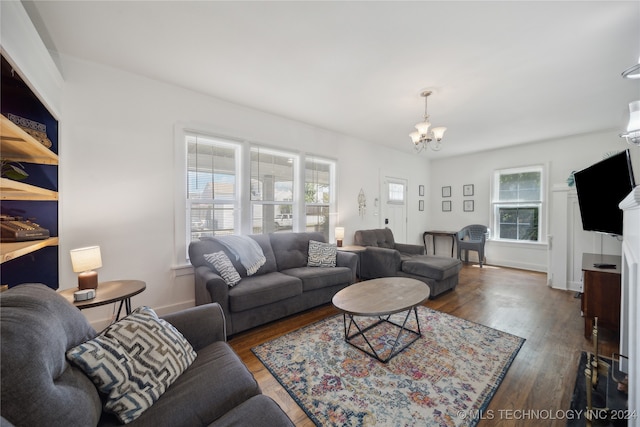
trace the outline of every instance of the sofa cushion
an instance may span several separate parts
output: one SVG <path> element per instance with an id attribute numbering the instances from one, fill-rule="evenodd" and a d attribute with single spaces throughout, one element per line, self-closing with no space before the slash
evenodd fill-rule
<path id="1" fill-rule="evenodd" d="M 278 271 L 282 271 L 287 269 L 307 266 L 308 256 L 309 241 L 314 240 L 320 242 L 325 242 L 323 234 L 318 232 L 302 233 L 284 232 L 286 233 L 271 233 L 269 236 L 276 260 Z"/>
<path id="2" fill-rule="evenodd" d="M 153 404 L 196 358 L 193 348 L 175 328 L 167 322 L 158 318 L 155 312 L 147 307 L 141 307 L 123 319 L 109 326 L 98 336 L 67 351 L 67 358 L 87 374 L 106 397 L 104 410 L 115 414 L 121 422 L 128 423 L 137 418 Z"/>
<path id="3" fill-rule="evenodd" d="M 362 246 L 370 246 L 394 249 L 395 245 L 394 237 L 392 232 L 388 227 L 383 229 L 357 230 L 354 236 L 354 244 Z"/>
<path id="4" fill-rule="evenodd" d="M 310 267 L 335 267 L 336 263 L 337 249 L 335 245 L 327 243 L 310 240 L 309 242 L 308 257 L 308 261 L 307 265 Z"/>
<path id="5" fill-rule="evenodd" d="M 229 308 L 231 312 L 238 312 L 269 304 L 302 294 L 302 283 L 300 279 L 278 272 L 271 273 L 258 276 L 252 276 L 245 278 L 237 285 L 229 289 Z"/>
<path id="6" fill-rule="evenodd" d="M 207 261 L 211 263 L 213 267 L 223 279 L 227 285 L 232 286 L 236 285 L 241 279 L 241 278 L 231 261 L 224 251 L 220 251 L 209 254 L 205 254 L 204 257 Z"/>
<path id="7" fill-rule="evenodd" d="M 269 397 L 261 394 L 253 397 L 244 402 L 227 413 L 212 424 L 213 427 L 231 427 L 262 426 L 293 427 L 295 426 L 278 405 L 278 404 Z"/>
<path id="8" fill-rule="evenodd" d="M 35 426 L 42 425 L 96 425 L 102 411 L 99 394 L 89 378 L 79 369 L 66 362 L 65 351 L 97 335 L 81 312 L 55 291 L 42 284 L 22 284 L 0 293 L 0 356 L 1 362 L 0 380 L 2 416 L 15 425 Z"/>
<path id="9" fill-rule="evenodd" d="M 402 271 L 406 273 L 430 278 L 436 280 L 442 280 L 457 274 L 461 270 L 462 264 L 460 260 L 446 257 L 430 256 L 415 256 L 402 261 Z"/>
<path id="10" fill-rule="evenodd" d="M 299 278 L 302 282 L 302 288 L 304 292 L 317 289 L 343 284 L 350 284 L 353 280 L 353 271 L 348 267 L 300 267 L 282 271 L 282 273 Z"/>
<path id="11" fill-rule="evenodd" d="M 197 358 L 191 365 L 148 410 L 130 424 L 131 427 L 148 426 L 201 426 L 208 425 L 252 397 L 260 394 L 260 389 L 254 378 L 230 346 L 224 342 L 220 341 L 211 344 L 198 351 Z M 109 414 L 104 414 L 100 426 L 114 426 L 119 424 L 116 418 Z"/>

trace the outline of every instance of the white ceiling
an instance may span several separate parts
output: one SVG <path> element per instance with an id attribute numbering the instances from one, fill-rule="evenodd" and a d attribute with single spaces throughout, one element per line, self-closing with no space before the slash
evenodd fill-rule
<path id="1" fill-rule="evenodd" d="M 432 125 L 448 127 L 442 151 L 425 155 L 440 157 L 607 129 L 617 134 L 625 128 L 630 101 L 640 98 L 640 81 L 621 79 L 620 72 L 637 62 L 640 55 L 640 1 L 624 1 L 442 2 L 430 1 L 284 1 L 231 2 L 213 1 L 46 1 L 22 1 L 46 44 L 51 50 L 133 72 L 240 104 L 409 152 L 413 150 L 408 135 L 424 113 L 424 100 L 419 95 L 424 88 L 435 91 L 428 101 Z"/>

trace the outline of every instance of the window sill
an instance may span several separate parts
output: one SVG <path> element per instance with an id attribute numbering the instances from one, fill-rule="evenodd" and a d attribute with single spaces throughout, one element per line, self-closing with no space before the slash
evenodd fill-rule
<path id="1" fill-rule="evenodd" d="M 179 265 L 175 265 L 170 268 L 174 271 L 176 277 L 192 275 L 194 272 L 193 266 L 190 264 L 183 264 Z"/>
<path id="2" fill-rule="evenodd" d="M 546 249 L 548 246 L 548 242 L 545 241 L 541 242 L 510 240 L 493 239 L 489 239 L 488 242 L 491 242 L 492 245 L 496 244 L 495 245 L 507 247 L 529 247 L 533 248 Z"/>

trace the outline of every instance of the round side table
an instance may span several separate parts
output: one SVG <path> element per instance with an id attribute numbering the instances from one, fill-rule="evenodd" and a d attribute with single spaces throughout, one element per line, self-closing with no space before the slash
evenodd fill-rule
<path id="1" fill-rule="evenodd" d="M 118 280 L 99 283 L 96 291 L 96 295 L 93 299 L 82 301 L 74 301 L 74 293 L 78 290 L 77 288 L 67 289 L 59 292 L 59 294 L 66 298 L 69 302 L 81 310 L 110 304 L 120 302 L 120 303 L 115 321 L 119 320 L 122 309 L 124 304 L 126 314 L 131 314 L 131 297 L 141 293 L 147 288 L 145 282 L 138 280 Z"/>

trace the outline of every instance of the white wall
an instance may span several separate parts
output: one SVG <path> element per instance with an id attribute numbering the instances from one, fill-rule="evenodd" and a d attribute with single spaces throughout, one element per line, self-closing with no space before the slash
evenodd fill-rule
<path id="1" fill-rule="evenodd" d="M 417 185 L 427 183 L 428 165 L 426 158 L 381 147 L 294 121 L 253 110 L 125 72 L 61 55 L 59 59 L 65 80 L 63 95 L 60 142 L 60 263 L 60 289 L 76 287 L 76 276 L 72 271 L 68 253 L 70 249 L 90 245 L 101 245 L 104 266 L 98 270 L 100 280 L 137 279 L 147 282 L 147 290 L 134 298 L 134 305 L 148 305 L 164 313 L 194 304 L 193 279 L 190 270 L 177 269 L 174 251 L 174 125 L 188 123 L 219 134 L 335 158 L 338 162 L 338 212 L 340 225 L 346 228 L 345 244 L 351 243 L 355 229 L 380 227 L 380 218 L 373 206 L 374 199 L 380 196 L 380 176 L 391 175 L 407 178 L 411 189 L 409 202 L 417 206 Z M 426 224 L 425 214 L 409 208 L 408 240 L 418 243 Z M 358 216 L 357 197 L 361 188 L 369 199 L 365 217 Z M 110 315 L 110 311 L 97 308 L 85 312 L 92 321 L 102 321 Z"/>
<path id="2" fill-rule="evenodd" d="M 148 305 L 164 313 L 193 305 L 193 278 L 188 269 L 177 268 L 174 237 L 174 127 L 179 123 L 196 124 L 220 134 L 335 158 L 338 162 L 338 223 L 346 228 L 345 244 L 351 243 L 355 229 L 383 227 L 380 205 L 375 206 L 374 199 L 380 199 L 383 176 L 405 178 L 409 183 L 407 243 L 420 243 L 422 232 L 427 229 L 456 230 L 469 223 L 489 223 L 489 180 L 494 169 L 540 163 L 548 164 L 548 189 L 564 182 L 571 171 L 580 169 L 600 160 L 605 152 L 628 147 L 617 136 L 617 130 L 536 143 L 495 151 L 430 161 L 428 156 L 392 150 L 297 122 L 232 104 L 125 72 L 64 56 L 58 59 L 65 81 L 60 95 L 59 84 L 43 95 L 60 120 L 60 289 L 76 287 L 76 275 L 72 272 L 68 253 L 71 248 L 96 244 L 101 245 L 104 265 L 99 271 L 100 280 L 139 279 L 147 282 L 147 290 L 134 298 L 134 305 Z M 486 250 L 489 263 L 541 270 L 546 270 L 546 245 L 508 245 L 490 242 Z M 475 212 L 462 212 L 462 188 L 463 184 L 475 184 Z M 441 211 L 441 186 L 452 186 L 453 211 L 447 214 Z M 92 309 L 84 312 L 94 324 L 104 323 L 111 313 L 109 309 Z M 368 198 L 365 216 L 358 216 L 357 196 L 361 188 Z M 632 148 L 634 167 L 639 172 L 640 156 L 638 148 Z M 425 199 L 426 212 L 417 212 L 418 199 Z M 424 198 L 416 196 L 419 184 L 427 186 Z M 8 40 L 6 30 L 12 26 L 3 26 L 3 42 Z M 3 25 L 8 15 L 3 2 Z M 403 137 L 398 146 L 408 144 Z M 448 253 L 448 247 L 437 252 Z"/>
<path id="3" fill-rule="evenodd" d="M 432 196 L 429 205 L 429 217 L 428 226 L 433 229 L 458 230 L 465 225 L 475 223 L 490 225 L 490 183 L 494 170 L 536 164 L 544 164 L 547 169 L 546 196 L 548 211 L 551 207 L 551 190 L 554 185 L 564 184 L 572 171 L 580 170 L 602 159 L 607 152 L 631 148 L 632 157 L 636 174 L 640 174 L 640 152 L 637 148 L 631 147 L 622 139 L 617 136 L 618 130 L 607 131 L 527 144 L 503 149 L 431 161 L 429 184 Z M 538 244 L 518 244 L 489 241 L 486 246 L 486 260 L 491 264 L 543 271 L 547 270 L 547 253 L 546 236 L 554 231 L 551 222 L 543 237 L 545 241 Z M 441 186 L 452 186 L 452 212 L 441 212 L 441 201 L 446 199 L 441 197 Z M 474 199 L 475 208 L 473 212 L 463 212 L 462 203 L 464 199 Z M 474 197 L 462 197 L 462 187 L 466 184 L 474 184 Z M 443 239 L 438 241 L 437 251 L 444 254 L 450 249 L 450 245 Z M 584 249 L 590 252 L 599 247 L 600 237 L 593 233 L 593 244 Z M 470 258 L 476 254 L 471 252 Z"/>

